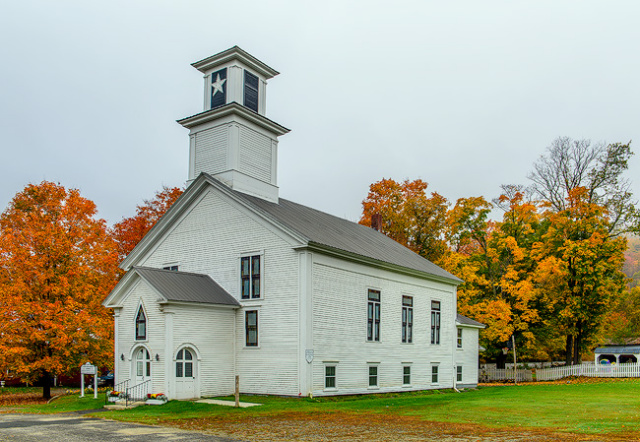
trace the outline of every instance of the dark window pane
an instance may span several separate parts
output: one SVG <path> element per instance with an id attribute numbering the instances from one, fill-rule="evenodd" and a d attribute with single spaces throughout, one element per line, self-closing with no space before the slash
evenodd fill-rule
<path id="1" fill-rule="evenodd" d="M 254 275 L 252 279 L 252 288 L 253 292 L 252 297 L 255 298 L 260 298 L 260 275 L 256 276 Z"/>
<path id="2" fill-rule="evenodd" d="M 176 362 L 176 377 L 183 377 L 183 363 L 181 362 Z"/>
<path id="3" fill-rule="evenodd" d="M 257 311 L 247 311 L 245 317 L 246 339 L 246 346 L 258 346 L 258 326 Z"/>
<path id="4" fill-rule="evenodd" d="M 258 97 L 259 81 L 258 77 L 254 75 L 247 71 L 245 71 L 244 74 L 245 85 L 244 86 L 244 105 L 253 111 L 258 112 Z"/>
<path id="5" fill-rule="evenodd" d="M 193 375 L 192 364 L 191 362 L 187 362 L 183 365 L 185 365 L 184 369 L 185 373 L 185 377 L 192 377 Z"/>
<path id="6" fill-rule="evenodd" d="M 188 350 L 185 349 L 185 359 L 188 360 L 192 360 L 193 358 L 192 353 Z"/>

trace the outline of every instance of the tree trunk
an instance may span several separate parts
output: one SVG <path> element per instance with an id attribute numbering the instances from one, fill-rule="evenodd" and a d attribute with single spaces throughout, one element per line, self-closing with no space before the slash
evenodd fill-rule
<path id="1" fill-rule="evenodd" d="M 581 353 L 580 349 L 581 339 L 581 334 L 582 333 L 578 332 L 575 337 L 574 340 L 574 363 L 577 365 L 581 363 Z"/>
<path id="2" fill-rule="evenodd" d="M 506 365 L 507 356 L 502 353 L 502 351 L 500 351 L 500 352 L 496 357 L 496 368 L 499 369 L 505 369 Z"/>
<path id="3" fill-rule="evenodd" d="M 43 388 L 43 398 L 46 399 L 51 399 L 51 378 L 52 380 L 50 373 L 46 372 L 42 375 L 41 380 Z"/>
<path id="4" fill-rule="evenodd" d="M 573 365 L 573 335 L 568 334 L 566 338 L 565 359 L 566 366 Z"/>

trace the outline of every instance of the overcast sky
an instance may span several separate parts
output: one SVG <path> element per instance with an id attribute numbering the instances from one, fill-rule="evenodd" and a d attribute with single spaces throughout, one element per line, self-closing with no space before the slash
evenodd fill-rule
<path id="1" fill-rule="evenodd" d="M 188 170 L 188 131 L 174 121 L 202 111 L 203 78 L 190 64 L 236 44 L 282 73 L 268 82 L 267 117 L 292 130 L 279 142 L 279 196 L 356 221 L 370 184 L 384 177 L 398 180 L 420 178 L 448 199 L 482 195 L 489 199 L 499 196 L 500 184 L 525 183 L 534 162 L 558 135 L 610 142 L 634 141 L 631 148 L 640 153 L 640 3 L 636 1 L 344 1 L 152 1 L 22 0 L 3 3 L 0 19 L 0 211 L 28 184 L 48 180 L 78 189 L 97 204 L 100 216 L 112 223 L 135 213 L 135 206 L 164 186 L 184 186 Z M 640 155 L 633 157 L 629 172 L 635 195 L 640 198 Z"/>

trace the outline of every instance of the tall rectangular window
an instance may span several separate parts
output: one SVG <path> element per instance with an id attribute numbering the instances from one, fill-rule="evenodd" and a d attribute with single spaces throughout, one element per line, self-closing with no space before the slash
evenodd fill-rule
<path id="1" fill-rule="evenodd" d="M 411 366 L 403 366 L 403 385 L 410 385 L 411 383 Z"/>
<path id="2" fill-rule="evenodd" d="M 462 334 L 463 330 L 460 328 L 458 328 L 457 331 L 457 348 L 462 348 L 462 342 L 463 342 L 462 338 Z"/>
<path id="3" fill-rule="evenodd" d="M 456 368 L 456 381 L 458 382 L 462 382 L 462 371 L 463 367 L 460 365 L 459 364 Z"/>
<path id="4" fill-rule="evenodd" d="M 335 389 L 336 387 L 336 366 L 334 365 L 328 365 L 326 366 L 325 367 L 325 389 Z"/>
<path id="5" fill-rule="evenodd" d="M 221 106 L 226 104 L 226 91 L 227 69 L 225 68 L 211 74 L 211 109 Z"/>
<path id="6" fill-rule="evenodd" d="M 367 341 L 380 341 L 380 291 L 371 289 L 368 289 L 368 302 L 367 313 L 368 317 L 367 322 Z"/>
<path id="7" fill-rule="evenodd" d="M 254 310 L 250 311 L 246 311 L 245 316 L 246 346 L 258 346 L 258 311 Z"/>
<path id="8" fill-rule="evenodd" d="M 437 384 L 438 382 L 438 365 L 432 365 L 432 378 L 431 382 L 434 384 Z"/>
<path id="9" fill-rule="evenodd" d="M 440 323 L 441 305 L 439 301 L 431 301 L 431 344 L 440 344 Z"/>
<path id="10" fill-rule="evenodd" d="M 413 298 L 409 296 L 402 296 L 402 343 L 411 343 L 412 341 L 413 312 Z"/>
<path id="11" fill-rule="evenodd" d="M 244 73 L 244 100 L 243 104 L 248 108 L 258 113 L 258 99 L 259 95 L 258 91 L 259 87 L 259 78 L 255 75 L 245 70 Z"/>
<path id="12" fill-rule="evenodd" d="M 376 365 L 371 365 L 367 368 L 369 368 L 369 387 L 377 387 L 378 385 L 378 366 Z"/>
<path id="13" fill-rule="evenodd" d="M 261 297 L 261 264 L 260 255 L 241 257 L 241 299 L 255 299 Z"/>

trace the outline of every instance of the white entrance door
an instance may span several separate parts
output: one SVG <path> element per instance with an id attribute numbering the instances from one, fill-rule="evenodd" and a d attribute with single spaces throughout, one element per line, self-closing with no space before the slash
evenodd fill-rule
<path id="1" fill-rule="evenodd" d="M 184 348 L 177 352 L 175 368 L 176 382 L 176 399 L 189 399 L 197 397 L 196 390 L 196 365 L 195 350 L 188 348 Z"/>
<path id="2" fill-rule="evenodd" d="M 135 352 L 134 359 L 134 363 L 135 385 L 142 383 L 151 379 L 151 361 L 149 353 L 146 348 L 142 347 Z"/>

